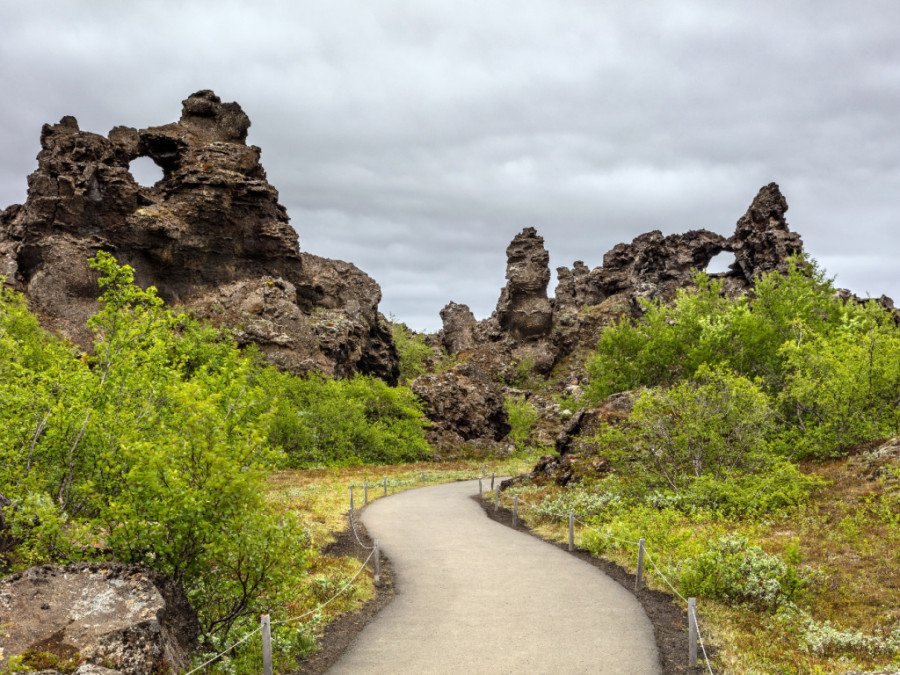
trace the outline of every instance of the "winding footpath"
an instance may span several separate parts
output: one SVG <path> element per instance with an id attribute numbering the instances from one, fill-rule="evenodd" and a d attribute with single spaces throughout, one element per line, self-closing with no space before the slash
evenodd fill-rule
<path id="1" fill-rule="evenodd" d="M 329 673 L 339 674 L 388 673 L 586 673 L 650 675 L 661 673 L 652 625 L 635 598 L 598 569 L 549 544 L 490 520 L 471 496 L 477 492 L 477 480 L 409 490 L 368 504 L 361 517 L 371 537 L 378 538 L 383 552 L 392 561 L 397 593 L 391 603 L 359 634 Z"/>

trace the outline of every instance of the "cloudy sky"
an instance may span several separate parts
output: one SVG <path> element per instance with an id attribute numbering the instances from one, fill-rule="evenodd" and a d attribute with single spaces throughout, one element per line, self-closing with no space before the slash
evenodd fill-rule
<path id="1" fill-rule="evenodd" d="M 382 310 L 418 329 L 439 329 L 439 309 L 450 300 L 469 304 L 480 319 L 492 311 L 504 281 L 506 245 L 521 228 L 534 225 L 545 239 L 553 268 L 580 260 L 597 267 L 608 249 L 653 228 L 668 234 L 703 227 L 728 236 L 761 185 L 776 180 L 790 203 L 789 224 L 802 235 L 807 249 L 844 286 L 860 294 L 900 296 L 898 216 L 900 209 L 900 6 L 896 0 L 684 0 L 408 0 L 196 1 L 32 0 L 0 3 L 0 206 L 25 201 L 27 175 L 35 168 L 41 124 L 74 114 L 83 129 L 105 134 L 118 123 L 140 128 L 178 120 L 182 99 L 199 89 L 212 89 L 225 101 L 238 101 L 252 121 L 248 142 L 261 146 L 263 163 L 292 219 L 304 251 L 354 262 L 383 286 Z M 139 180 L 153 182 L 135 167 Z"/>

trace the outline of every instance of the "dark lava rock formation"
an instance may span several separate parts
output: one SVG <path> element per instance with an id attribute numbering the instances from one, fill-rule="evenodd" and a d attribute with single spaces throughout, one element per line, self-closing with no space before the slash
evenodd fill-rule
<path id="1" fill-rule="evenodd" d="M 153 570 L 119 563 L 78 563 L 62 567 L 47 565 L 33 568 L 0 580 L 0 621 L 3 625 L 3 652 L 0 656 L 0 665 L 5 666 L 9 658 L 29 650 L 52 653 L 61 658 L 69 658 L 77 654 L 92 665 L 112 665 L 122 673 L 147 674 L 187 668 L 200 632 L 198 621 L 183 592 L 172 580 Z"/>
<path id="2" fill-rule="evenodd" d="M 661 301 L 672 301 L 678 289 L 692 285 L 695 270 L 705 270 L 712 258 L 724 251 L 734 252 L 735 260 L 728 272 L 720 275 L 727 293 L 735 294 L 747 290 L 755 277 L 770 270 L 785 271 L 789 255 L 803 251 L 800 236 L 790 231 L 784 217 L 788 205 L 774 182 L 761 189 L 729 239 L 704 229 L 665 236 L 658 230 L 642 234 L 631 242 L 619 244 L 604 255 L 602 266 L 591 269 L 581 261 L 557 269 L 558 283 L 553 301 L 545 293 L 550 276 L 548 252 L 534 228 L 526 228 L 515 237 L 507 250 L 507 281 L 492 317 L 476 323 L 465 305 L 450 304 L 440 313 L 445 324 L 440 336 L 442 347 L 452 354 L 465 354 L 487 370 L 510 380 L 509 364 L 527 362 L 534 371 L 545 376 L 559 361 L 580 347 L 593 348 L 602 326 L 626 313 L 639 315 L 638 297 Z"/>
<path id="3" fill-rule="evenodd" d="M 37 170 L 28 178 L 28 201 L 0 212 L 0 272 L 11 286 L 23 291 L 44 324 L 85 346 L 91 338 L 84 321 L 98 309 L 97 275 L 86 262 L 100 249 L 135 268 L 136 281 L 143 286 L 155 285 L 166 302 L 178 304 L 223 325 L 242 327 L 236 336 L 241 343 L 256 343 L 273 363 L 299 373 L 317 369 L 339 377 L 362 371 L 396 383 L 399 361 L 386 323 L 377 310 L 381 297 L 379 285 L 353 265 L 299 252 L 297 234 L 259 162 L 260 148 L 245 143 L 250 121 L 237 103 L 223 103 L 212 91 L 200 91 L 185 99 L 179 122 L 140 130 L 117 126 L 107 136 L 81 131 L 73 116 L 43 127 Z M 128 169 L 132 159 L 147 156 L 163 169 L 163 178 L 152 187 L 139 186 Z"/>
<path id="4" fill-rule="evenodd" d="M 552 308 L 546 292 L 550 278 L 549 255 L 543 244 L 543 238 L 539 236 L 534 228 L 526 228 L 512 240 L 507 250 L 506 286 L 502 289 L 496 310 L 496 317 L 502 330 L 516 341 L 536 340 L 548 336 L 552 327 Z"/>
<path id="5" fill-rule="evenodd" d="M 427 431 L 429 441 L 440 448 L 459 446 L 465 442 L 484 446 L 500 441 L 510 432 L 507 412 L 504 407 L 504 396 L 500 387 L 489 374 L 473 363 L 461 363 L 444 372 L 422 376 L 413 381 L 411 388 L 425 403 L 426 414 L 432 422 L 432 427 Z"/>

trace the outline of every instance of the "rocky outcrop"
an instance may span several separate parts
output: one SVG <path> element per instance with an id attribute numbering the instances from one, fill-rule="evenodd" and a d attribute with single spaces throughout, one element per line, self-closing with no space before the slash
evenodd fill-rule
<path id="1" fill-rule="evenodd" d="M 735 262 L 731 267 L 733 273 L 749 283 L 759 275 L 773 270 L 783 272 L 787 272 L 787 259 L 792 255 L 802 251 L 802 241 L 800 235 L 790 231 L 785 218 L 788 205 L 777 184 L 773 182 L 762 188 L 757 195 L 746 213 L 738 220 L 735 232 L 728 241 L 727 249 L 735 254 Z"/>
<path id="2" fill-rule="evenodd" d="M 550 278 L 549 255 L 544 246 L 542 237 L 538 236 L 535 229 L 528 227 L 514 237 L 507 250 L 507 284 L 502 290 L 496 309 L 496 316 L 501 329 L 517 341 L 537 340 L 548 336 L 552 327 L 552 307 L 547 295 L 547 288 Z"/>
<path id="3" fill-rule="evenodd" d="M 381 296 L 377 283 L 352 265 L 299 252 L 298 238 L 260 163 L 260 148 L 245 143 L 250 121 L 237 103 L 223 103 L 212 91 L 200 91 L 185 99 L 179 122 L 141 130 L 117 126 L 107 136 L 81 131 L 73 116 L 43 127 L 37 169 L 30 177 L 27 203 L 9 208 L 0 215 L 0 272 L 10 284 L 26 293 L 32 307 L 47 326 L 86 346 L 91 339 L 84 321 L 97 310 L 97 276 L 86 261 L 99 250 L 106 250 L 134 268 L 138 284 L 156 286 L 162 298 L 232 326 L 246 325 L 238 339 L 256 343 L 276 364 L 301 372 L 316 368 L 334 376 L 363 371 L 396 382 L 399 361 L 387 328 L 377 309 Z M 128 169 L 132 159 L 147 156 L 162 168 L 164 177 L 151 188 L 138 185 Z"/>
<path id="4" fill-rule="evenodd" d="M 473 333 L 476 323 L 475 317 L 467 305 L 450 302 L 440 311 L 443 326 L 441 337 L 442 344 L 449 354 L 454 355 L 475 348 L 475 339 Z"/>
<path id="5" fill-rule="evenodd" d="M 705 269 L 713 257 L 725 250 L 726 238 L 706 230 L 697 230 L 682 234 L 663 236 L 659 230 L 637 236 L 630 244 L 620 243 L 604 255 L 602 266 L 589 271 L 582 261 L 577 261 L 571 271 L 565 267 L 558 268 L 557 272 L 560 282 L 556 293 L 557 307 L 572 306 L 597 305 L 610 296 L 621 294 L 634 298 L 641 297 L 666 300 L 673 298 L 676 290 L 691 284 L 695 269 Z"/>
<path id="6" fill-rule="evenodd" d="M 748 210 L 738 221 L 734 234 L 729 239 L 707 230 L 695 230 L 682 234 L 663 236 L 659 230 L 639 235 L 630 244 L 620 243 L 604 255 L 602 266 L 590 270 L 582 261 L 576 261 L 572 269 L 561 267 L 557 269 L 556 308 L 598 305 L 613 294 L 667 301 L 672 299 L 678 289 L 691 285 L 695 270 L 705 270 L 714 257 L 725 250 L 734 253 L 735 261 L 729 272 L 722 275 L 730 292 L 745 291 L 758 275 L 771 271 L 786 272 L 788 257 L 803 250 L 800 235 L 790 231 L 784 217 L 788 206 L 776 183 L 770 183 L 759 191 Z"/>
<path id="7" fill-rule="evenodd" d="M 784 218 L 787 205 L 775 183 L 762 187 L 730 239 L 703 229 L 665 236 L 658 229 L 638 236 L 629 243 L 619 243 L 604 255 L 602 265 L 592 269 L 580 260 L 571 267 L 557 267 L 558 282 L 552 303 L 548 298 L 549 258 L 542 239 L 533 228 L 526 228 L 514 237 L 507 250 L 507 279 L 492 317 L 476 322 L 467 306 L 449 303 L 440 313 L 445 326 L 439 335 L 440 347 L 452 354 L 461 354 L 490 375 L 492 380 L 519 387 L 532 375 L 558 374 L 560 383 L 580 382 L 585 376 L 583 355 L 595 347 L 604 326 L 625 316 L 637 317 L 644 311 L 640 298 L 664 302 L 673 300 L 678 290 L 692 285 L 696 270 L 705 270 L 713 258 L 724 251 L 734 252 L 735 262 L 727 273 L 718 274 L 726 294 L 735 295 L 747 290 L 758 275 L 771 271 L 786 271 L 788 257 L 803 250 L 800 237 L 790 231 Z M 430 417 L 440 426 L 438 408 L 433 409 Z"/>
<path id="8" fill-rule="evenodd" d="M 490 443 L 502 440 L 510 431 L 508 416 L 504 406 L 504 394 L 486 372 L 473 363 L 461 363 L 444 372 L 421 376 L 411 383 L 411 389 L 424 401 L 426 415 L 433 424 L 428 433 L 429 441 L 440 447 L 459 445 L 463 443 Z"/>
<path id="9" fill-rule="evenodd" d="M 80 563 L 63 567 L 49 566 L 36 567 L 0 580 L 0 622 L 4 627 L 3 649 L 0 665 L 5 665 L 9 657 L 29 651 L 47 652 L 63 658 L 79 657 L 94 665 L 112 666 L 123 673 L 142 675 L 186 668 L 200 632 L 196 617 L 183 592 L 173 581 L 153 570 L 114 563 Z"/>

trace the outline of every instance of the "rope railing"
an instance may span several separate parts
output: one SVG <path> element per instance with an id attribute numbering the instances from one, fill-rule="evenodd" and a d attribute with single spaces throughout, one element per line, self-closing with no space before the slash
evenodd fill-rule
<path id="1" fill-rule="evenodd" d="M 585 528 L 594 532 L 602 537 L 632 546 L 639 546 L 639 555 L 649 561 L 659 576 L 672 591 L 687 607 L 689 623 L 689 627 L 692 631 L 696 631 L 696 638 L 701 649 L 706 667 L 710 675 L 714 675 L 710 663 L 703 640 L 693 598 L 686 598 L 679 592 L 645 549 L 644 540 L 637 542 L 626 539 L 619 538 L 593 527 L 577 517 L 571 517 L 570 524 L 576 522 Z M 533 509 L 539 508 L 515 494 L 513 518 L 512 522 L 515 526 L 518 519 L 518 506 L 523 505 Z M 692 639 L 689 645 L 690 663 L 691 667 L 697 666 L 696 647 Z M 559 518 L 568 518 L 575 513 L 566 516 L 551 512 L 543 512 L 549 516 Z M 640 574 L 641 566 L 639 565 L 639 571 L 636 577 L 636 589 L 640 586 L 641 580 Z M 495 506 L 499 503 L 499 486 L 495 498 Z M 572 550 L 572 533 L 570 528 L 570 550 Z"/>
<path id="2" fill-rule="evenodd" d="M 272 626 L 285 624 L 297 621 L 312 615 L 320 611 L 333 602 L 345 592 L 358 577 L 368 564 L 376 551 L 372 551 L 369 556 L 356 571 L 352 578 L 341 587 L 332 597 L 315 608 L 301 615 L 287 619 L 274 622 L 268 625 Z M 212 657 L 199 666 L 185 674 L 190 675 L 199 671 L 233 650 L 233 649 L 263 630 L 264 625 L 261 625 L 222 651 Z"/>

